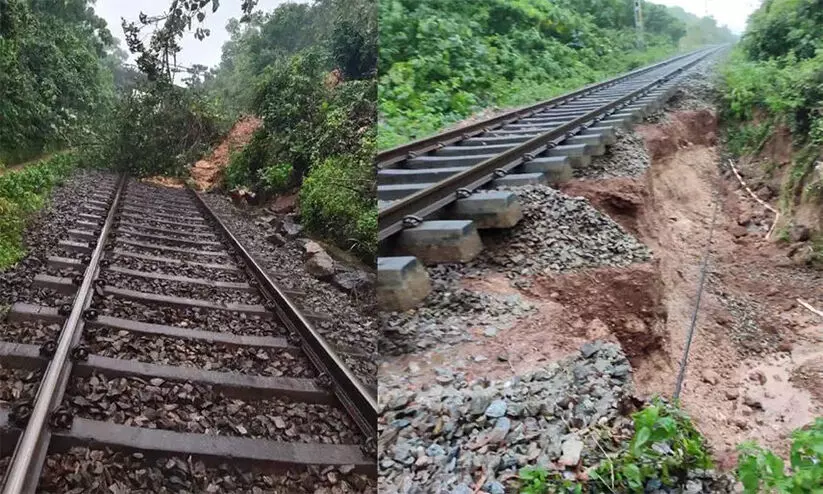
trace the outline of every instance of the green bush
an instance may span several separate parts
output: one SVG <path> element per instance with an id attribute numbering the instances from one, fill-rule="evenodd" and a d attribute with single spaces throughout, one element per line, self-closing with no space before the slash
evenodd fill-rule
<path id="1" fill-rule="evenodd" d="M 303 224 L 310 230 L 352 251 L 364 260 L 373 261 L 376 255 L 377 241 L 377 207 L 374 188 L 373 153 L 374 145 L 372 136 L 363 145 L 359 155 L 347 155 L 328 158 L 314 165 L 305 179 L 299 193 L 301 217 Z"/>
<path id="2" fill-rule="evenodd" d="M 293 166 L 287 163 L 279 163 L 267 167 L 259 171 L 260 176 L 260 180 L 265 187 L 272 191 L 284 190 L 290 183 L 293 173 Z"/>
<path id="3" fill-rule="evenodd" d="M 744 487 L 744 493 L 755 494 L 765 492 L 785 494 L 818 493 L 823 491 L 823 418 L 817 418 L 811 426 L 793 431 L 789 471 L 781 458 L 769 450 L 762 448 L 752 441 L 744 443 L 739 447 L 740 455 L 738 462 L 737 474 Z"/>
<path id="4" fill-rule="evenodd" d="M 107 166 L 126 171 L 137 177 L 161 174 L 182 177 L 186 166 L 194 162 L 215 143 L 219 135 L 220 120 L 215 110 L 201 94 L 194 90 L 160 82 L 143 83 L 138 89 L 119 100 L 112 118 L 107 123 L 107 129 L 96 146 L 87 148 L 86 161 L 93 165 Z"/>
<path id="5" fill-rule="evenodd" d="M 693 425 L 690 419 L 679 407 L 656 400 L 642 410 L 633 414 L 634 432 L 631 441 L 618 452 L 588 470 L 589 480 L 587 490 L 597 492 L 623 492 L 642 493 L 650 480 L 657 480 L 665 487 L 675 487 L 684 483 L 690 470 L 712 468 L 712 462 L 703 438 Z M 562 479 L 558 472 L 550 473 L 542 469 L 526 468 L 519 475 L 525 492 L 531 494 L 541 494 L 549 492 L 561 492 L 578 493 L 583 491 L 583 485 Z"/>
<path id="6" fill-rule="evenodd" d="M 0 269 L 5 269 L 19 261 L 25 254 L 25 249 L 22 243 L 22 235 L 28 218 L 43 206 L 46 197 L 53 186 L 62 182 L 76 167 L 78 163 L 77 156 L 72 153 L 65 153 L 55 155 L 38 163 L 29 165 L 18 171 L 13 171 L 0 175 Z"/>

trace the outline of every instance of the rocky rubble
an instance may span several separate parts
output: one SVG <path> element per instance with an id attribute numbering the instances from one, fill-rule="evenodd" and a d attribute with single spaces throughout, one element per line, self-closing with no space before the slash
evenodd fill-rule
<path id="1" fill-rule="evenodd" d="M 571 197 L 550 187 L 542 185 L 531 185 L 512 189 L 520 198 L 523 218 L 516 227 L 484 236 L 485 250 L 469 265 L 470 269 L 484 269 L 484 265 L 504 270 L 510 278 L 516 278 L 520 275 L 532 275 L 549 272 L 562 272 L 583 268 L 607 266 L 621 267 L 636 262 L 647 261 L 651 255 L 649 249 L 622 229 L 618 224 L 597 210 L 584 197 Z"/>
<path id="2" fill-rule="evenodd" d="M 383 314 L 383 329 L 379 353 L 384 356 L 429 349 L 438 345 L 459 343 L 473 340 L 470 328 L 479 328 L 487 337 L 493 337 L 511 327 L 518 319 L 534 311 L 534 305 L 526 301 L 520 295 L 494 295 L 470 290 L 459 285 L 464 276 L 462 268 L 456 265 L 438 265 L 428 269 L 433 291 L 420 308 L 400 313 Z"/>
<path id="3" fill-rule="evenodd" d="M 577 356 L 505 382 L 467 382 L 460 376 L 445 386 L 438 384 L 417 393 L 381 385 L 379 429 L 379 487 L 381 491 L 408 493 L 438 492 L 447 493 L 472 493 L 479 478 L 485 478 L 481 492 L 501 494 L 514 488 L 517 472 L 524 466 L 535 465 L 567 471 L 572 478 L 579 463 L 590 464 L 587 459 L 593 452 L 585 446 L 584 429 L 599 424 L 605 424 L 619 415 L 618 408 L 631 391 L 631 367 L 618 345 L 598 342 L 585 345 Z"/>
<path id="4" fill-rule="evenodd" d="M 574 178 L 597 179 L 604 179 L 620 177 L 632 177 L 641 175 L 649 168 L 651 161 L 641 137 L 632 131 L 618 129 L 616 133 L 616 142 L 607 148 L 606 154 L 593 157 L 591 163 L 587 166 L 574 169 Z"/>

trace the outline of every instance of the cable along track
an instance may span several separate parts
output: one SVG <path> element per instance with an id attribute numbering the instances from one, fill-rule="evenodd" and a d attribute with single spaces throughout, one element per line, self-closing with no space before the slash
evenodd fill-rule
<path id="1" fill-rule="evenodd" d="M 378 261 L 378 299 L 383 310 L 407 310 L 415 307 L 429 294 L 430 286 L 424 265 L 468 262 L 484 249 L 477 229 L 511 228 L 518 223 L 522 215 L 516 193 L 495 188 L 544 183 L 555 184 L 571 178 L 573 168 L 588 166 L 592 156 L 605 153 L 606 147 L 614 142 L 617 129 L 627 127 L 658 109 L 671 95 L 684 71 L 717 51 L 720 47 L 710 47 L 679 56 L 570 93 L 483 121 L 384 151 L 377 156 L 380 254 Z"/>
<path id="2" fill-rule="evenodd" d="M 374 395 L 361 384 L 327 342 L 314 329 L 309 319 L 323 316 L 304 313 L 294 300 L 298 294 L 282 291 L 196 192 L 151 187 L 122 177 L 101 182 L 97 193 L 81 199 L 83 207 L 67 239 L 59 239 L 45 269 L 32 280 L 43 295 L 37 303 L 15 302 L 7 316 L 12 325 L 60 328 L 53 339 L 27 342 L 27 331 L 14 331 L 18 341 L 0 341 L 0 379 L 22 379 L 14 401 L 0 403 L 0 465 L 4 472 L 2 494 L 37 491 L 47 455 L 64 453 L 76 447 L 121 451 L 114 456 L 128 463 L 138 463 L 130 454 L 185 466 L 189 456 L 204 465 L 230 464 L 242 478 L 267 473 L 265 486 L 290 489 L 288 482 L 337 482 L 342 479 L 367 491 L 374 487 L 376 403 Z"/>

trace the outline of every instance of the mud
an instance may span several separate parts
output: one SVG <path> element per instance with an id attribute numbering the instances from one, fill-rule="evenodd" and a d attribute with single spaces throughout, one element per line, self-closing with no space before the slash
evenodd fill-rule
<path id="1" fill-rule="evenodd" d="M 214 149 L 210 155 L 194 164 L 190 169 L 190 175 L 196 187 L 202 191 L 210 190 L 220 184 L 223 178 L 223 171 L 228 164 L 232 153 L 238 151 L 250 141 L 254 133 L 262 124 L 262 120 L 249 116 L 239 119 L 229 132 L 226 138 Z"/>

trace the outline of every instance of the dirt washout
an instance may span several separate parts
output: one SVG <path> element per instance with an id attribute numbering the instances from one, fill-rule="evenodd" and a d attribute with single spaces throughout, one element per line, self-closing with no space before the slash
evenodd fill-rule
<path id="1" fill-rule="evenodd" d="M 637 127 L 652 158 L 651 168 L 642 177 L 568 183 L 563 189 L 568 194 L 588 197 L 596 207 L 606 212 L 650 247 L 656 260 L 665 313 L 665 351 L 652 353 L 648 358 L 634 357 L 635 381 L 639 393 L 671 395 L 693 312 L 701 265 L 709 235 L 716 196 L 717 208 L 708 272 L 682 396 L 683 403 L 714 447 L 722 466 L 733 465 L 735 445 L 751 438 L 785 453 L 790 431 L 811 421 L 821 410 L 820 393 L 814 394 L 814 389 L 823 389 L 823 375 L 820 371 L 823 358 L 823 321 L 796 303 L 798 297 L 818 307 L 823 306 L 823 290 L 818 273 L 789 259 L 790 250 L 764 239 L 770 223 L 750 221 L 754 217 L 763 217 L 764 208 L 755 203 L 740 186 L 735 177 L 720 165 L 720 150 L 716 141 L 716 117 L 710 110 L 673 112 L 664 123 Z"/>
<path id="2" fill-rule="evenodd" d="M 191 177 L 199 190 L 209 190 L 217 185 L 222 181 L 224 168 L 228 165 L 232 152 L 240 149 L 250 141 L 255 131 L 262 125 L 262 121 L 256 117 L 246 116 L 238 120 L 229 132 L 227 136 L 214 150 L 209 156 L 196 162 L 190 169 Z"/>

